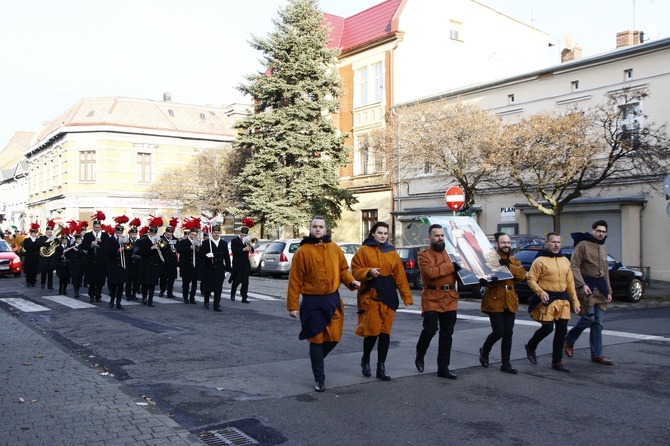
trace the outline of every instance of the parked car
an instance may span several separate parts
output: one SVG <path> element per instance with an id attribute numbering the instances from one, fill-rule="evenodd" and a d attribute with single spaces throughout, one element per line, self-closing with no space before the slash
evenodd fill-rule
<path id="1" fill-rule="evenodd" d="M 608 260 L 610 284 L 613 292 L 613 297 L 625 299 L 632 302 L 637 302 L 641 300 L 644 292 L 644 275 L 642 272 L 630 269 L 625 266 L 619 261 L 608 254 Z M 520 260 L 527 272 L 529 270 L 538 253 L 542 248 L 533 247 L 522 249 L 513 256 Z M 515 288 L 520 299 L 527 299 L 534 294 L 525 281 L 516 283 Z M 560 250 L 566 257 L 570 258 L 573 251 L 573 247 L 564 247 Z"/>
<path id="2" fill-rule="evenodd" d="M 417 255 L 419 251 L 428 247 L 427 245 L 415 245 L 413 246 L 405 246 L 397 247 L 396 250 L 403 264 L 409 285 L 415 289 L 423 289 L 423 284 L 419 270 Z"/>
<path id="3" fill-rule="evenodd" d="M 13 251 L 11 246 L 4 240 L 0 240 L 0 275 L 8 274 L 12 274 L 16 277 L 20 277 L 22 270 L 22 265 L 20 257 Z"/>
<path id="4" fill-rule="evenodd" d="M 254 247 L 254 252 L 249 254 L 249 258 L 251 267 L 250 272 L 260 276 L 264 274 L 263 267 L 263 263 L 262 256 L 268 247 L 272 242 L 268 240 L 266 241 L 259 241 Z"/>
<path id="5" fill-rule="evenodd" d="M 338 244 L 343 251 L 349 267 L 351 267 L 351 262 L 354 255 L 361 246 L 361 243 L 345 242 L 338 242 Z"/>
<path id="6" fill-rule="evenodd" d="M 512 254 L 517 253 L 520 249 L 530 247 L 536 247 L 543 248 L 545 244 L 545 238 L 541 236 L 530 235 L 524 234 L 508 234 L 510 238 L 511 244 L 511 250 Z M 494 236 L 491 234 L 486 236 L 494 247 Z"/>
<path id="7" fill-rule="evenodd" d="M 291 263 L 294 254 L 300 246 L 301 239 L 289 239 L 287 240 L 277 240 L 268 245 L 261 259 L 263 263 L 262 269 L 264 273 L 269 274 L 274 278 L 279 278 L 290 273 Z"/>

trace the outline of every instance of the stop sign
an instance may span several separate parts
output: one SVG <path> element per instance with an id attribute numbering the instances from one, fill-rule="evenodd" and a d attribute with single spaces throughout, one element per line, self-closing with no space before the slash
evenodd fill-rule
<path id="1" fill-rule="evenodd" d="M 454 211 L 457 211 L 462 208 L 465 203 L 465 193 L 460 187 L 456 186 L 452 186 L 447 189 L 445 195 L 445 199 L 447 207 Z"/>

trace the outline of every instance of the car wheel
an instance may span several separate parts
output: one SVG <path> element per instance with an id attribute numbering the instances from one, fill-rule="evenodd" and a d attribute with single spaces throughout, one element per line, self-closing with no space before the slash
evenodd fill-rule
<path id="1" fill-rule="evenodd" d="M 275 279 L 279 279 L 282 278 L 283 275 L 280 273 L 275 273 L 271 274 L 271 277 Z"/>
<path id="2" fill-rule="evenodd" d="M 628 289 L 627 300 L 631 302 L 638 302 L 641 300 L 643 293 L 643 285 L 641 281 L 637 279 L 633 279 L 629 285 Z"/>
<path id="3" fill-rule="evenodd" d="M 422 279 L 421 274 L 418 274 L 415 279 L 414 282 L 414 289 L 421 290 L 423 289 L 423 283 Z"/>

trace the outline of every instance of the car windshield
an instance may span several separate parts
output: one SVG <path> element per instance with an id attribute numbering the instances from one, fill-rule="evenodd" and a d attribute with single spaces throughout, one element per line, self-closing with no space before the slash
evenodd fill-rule
<path id="1" fill-rule="evenodd" d="M 291 243 L 291 246 L 290 244 L 288 252 L 291 253 L 291 254 L 296 252 L 300 246 L 300 242 L 295 242 L 297 243 Z"/>
<path id="2" fill-rule="evenodd" d="M 11 252 L 12 250 L 9 244 L 5 241 L 1 241 L 0 244 L 0 252 Z"/>
<path id="3" fill-rule="evenodd" d="M 397 248 L 397 252 L 399 256 L 402 260 L 405 260 L 409 258 L 410 252 L 410 248 Z"/>
<path id="4" fill-rule="evenodd" d="M 286 245 L 286 243 L 282 242 L 275 242 L 271 244 L 270 244 L 267 249 L 266 248 L 265 254 L 281 254 L 283 251 Z"/>

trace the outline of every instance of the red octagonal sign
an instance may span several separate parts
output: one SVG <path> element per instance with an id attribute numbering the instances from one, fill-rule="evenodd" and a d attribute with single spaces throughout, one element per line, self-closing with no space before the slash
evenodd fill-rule
<path id="1" fill-rule="evenodd" d="M 462 208 L 465 203 L 465 193 L 460 187 L 456 186 L 452 186 L 447 189 L 445 196 L 446 204 L 452 211 L 457 211 Z"/>

